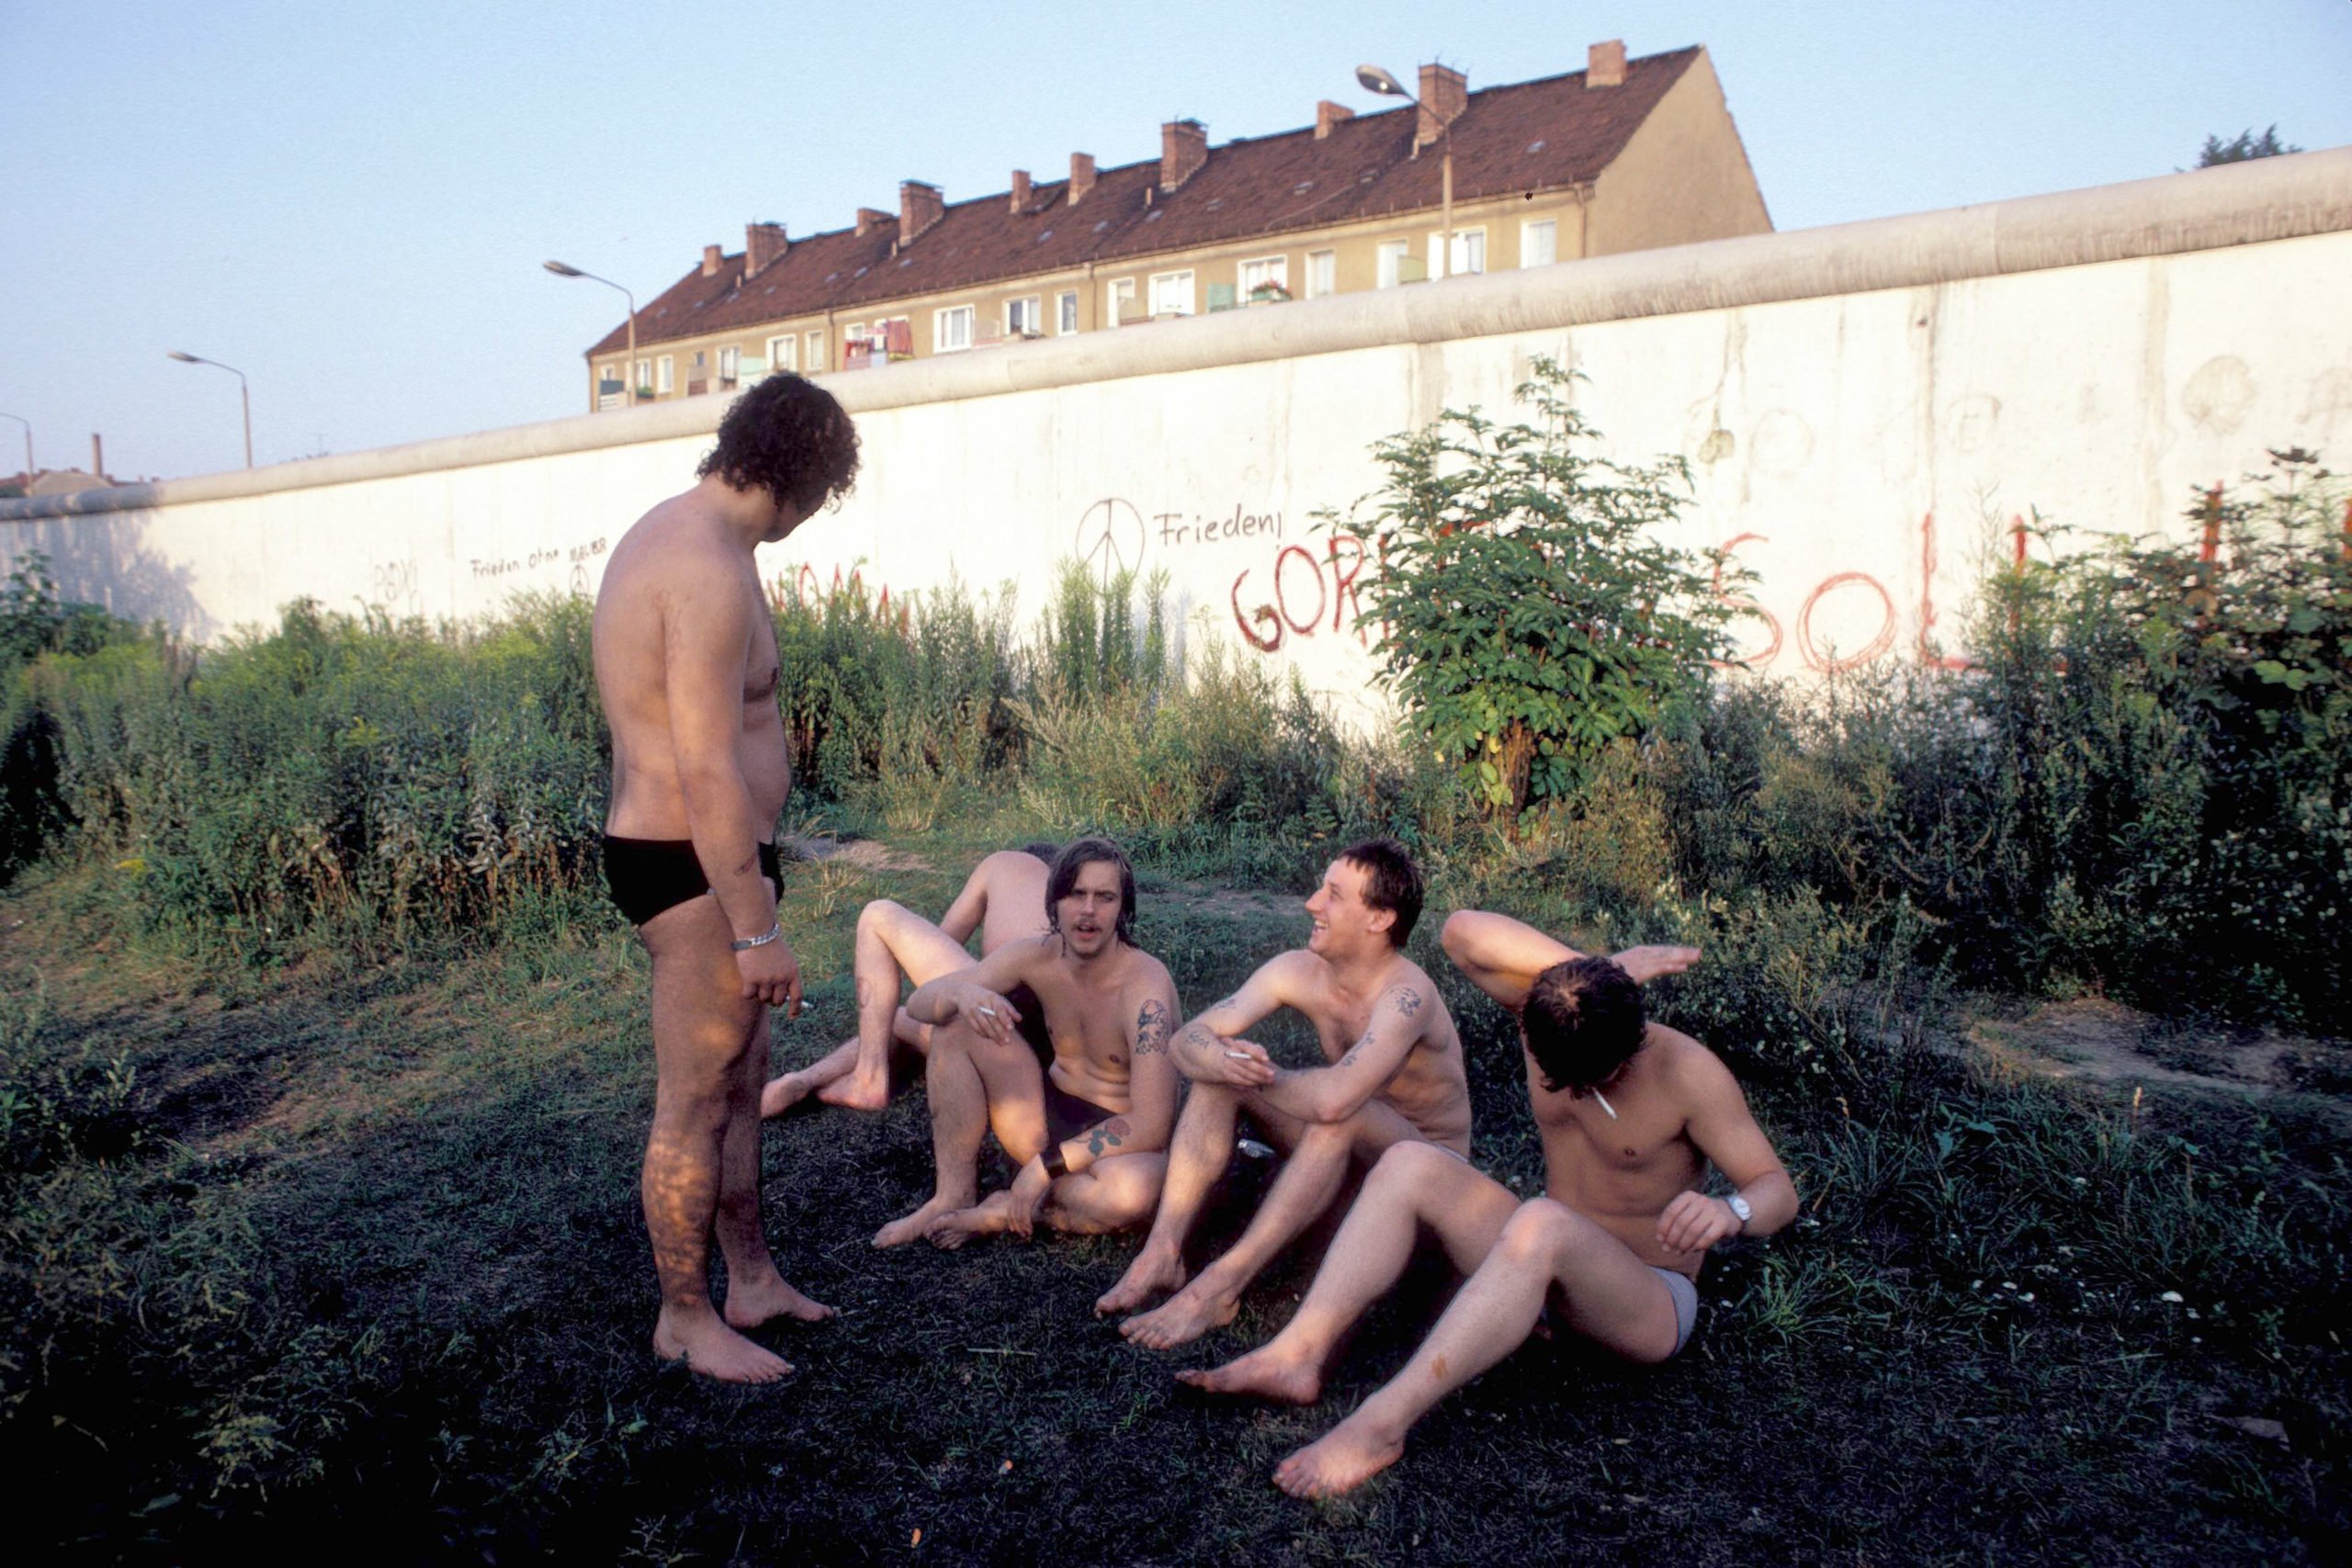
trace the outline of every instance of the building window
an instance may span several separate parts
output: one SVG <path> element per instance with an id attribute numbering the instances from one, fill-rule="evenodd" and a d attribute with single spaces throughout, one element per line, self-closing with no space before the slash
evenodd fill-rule
<path id="1" fill-rule="evenodd" d="M 1006 305 L 1006 332 L 1008 336 L 1032 336 L 1043 334 L 1042 301 L 1037 296 L 1008 301 Z"/>
<path id="2" fill-rule="evenodd" d="M 1336 293 L 1336 253 L 1330 249 L 1306 253 L 1306 298 L 1311 299 L 1324 297 Z"/>
<path id="3" fill-rule="evenodd" d="M 1113 326 L 1123 326 L 1136 318 L 1136 289 L 1135 278 L 1129 277 L 1113 280 L 1109 285 L 1110 319 Z"/>
<path id="4" fill-rule="evenodd" d="M 1521 264 L 1522 267 L 1553 265 L 1556 260 L 1556 223 L 1553 219 L 1526 221 L 1521 226 Z"/>
<path id="5" fill-rule="evenodd" d="M 1243 304 L 1255 302 L 1261 299 L 1288 299 L 1289 293 L 1286 254 L 1246 260 L 1238 265 L 1238 283 Z"/>
<path id="6" fill-rule="evenodd" d="M 1383 289 L 1396 287 L 1402 279 L 1403 265 L 1409 254 L 1409 241 L 1383 241 L 1377 248 L 1377 265 L 1376 287 Z"/>
<path id="7" fill-rule="evenodd" d="M 806 354 L 803 362 L 811 372 L 820 372 L 825 367 L 825 332 L 820 330 L 807 332 L 806 338 Z"/>
<path id="8" fill-rule="evenodd" d="M 658 395 L 669 395 L 674 389 L 674 373 L 673 355 L 661 355 L 655 362 L 655 373 L 654 389 Z"/>
<path id="9" fill-rule="evenodd" d="M 632 391 L 649 391 L 652 386 L 651 365 L 650 360 L 639 359 L 635 362 L 635 370 Z"/>
<path id="10" fill-rule="evenodd" d="M 1450 266 L 1441 266 L 1445 240 L 1442 230 L 1431 231 L 1428 251 L 1430 276 L 1453 276 L 1482 273 L 1486 270 L 1485 231 L 1481 229 L 1457 229 L 1453 235 L 1453 249 Z"/>
<path id="11" fill-rule="evenodd" d="M 774 372 L 794 371 L 797 365 L 797 352 L 798 341 L 795 334 L 785 334 L 768 340 L 769 368 Z"/>
<path id="12" fill-rule="evenodd" d="M 975 310 L 969 304 L 935 310 L 934 317 L 933 352 L 941 354 L 968 349 L 972 346 Z"/>
<path id="13" fill-rule="evenodd" d="M 726 345 L 718 350 L 718 378 L 721 389 L 734 389 L 739 383 L 741 368 L 741 348 L 735 345 Z"/>
<path id="14" fill-rule="evenodd" d="M 1193 312 L 1193 272 L 1188 270 L 1155 275 L 1149 278 L 1149 313 L 1155 318 L 1166 315 L 1188 316 Z"/>
<path id="15" fill-rule="evenodd" d="M 1064 334 L 1076 333 L 1079 330 L 1079 294 L 1072 290 L 1060 293 L 1057 297 L 1057 333 Z"/>

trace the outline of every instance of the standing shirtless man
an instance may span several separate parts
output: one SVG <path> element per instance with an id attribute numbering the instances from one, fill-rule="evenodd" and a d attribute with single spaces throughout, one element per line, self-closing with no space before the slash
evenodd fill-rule
<path id="1" fill-rule="evenodd" d="M 1275 1470 L 1276 1484 L 1296 1496 L 1325 1496 L 1351 1490 L 1402 1456 L 1406 1432 L 1432 1404 L 1518 1348 L 1545 1316 L 1632 1360 L 1660 1363 L 1681 1351 L 1697 1319 L 1697 1277 L 1708 1248 L 1735 1235 L 1769 1235 L 1795 1217 L 1797 1192 L 1730 1073 L 1704 1045 L 1644 1018 L 1639 990 L 1626 969 L 1611 960 L 1587 958 L 1513 919 L 1467 910 L 1448 919 L 1444 947 L 1464 974 L 1521 1018 L 1530 1103 L 1545 1148 L 1546 1195 L 1526 1201 L 1450 1153 L 1421 1144 L 1392 1148 L 1367 1180 L 1296 1315 L 1271 1343 L 1221 1368 L 1179 1376 L 1204 1390 L 1311 1405 L 1320 1397 L 1323 1369 L 1343 1331 L 1399 1279 L 1425 1226 L 1468 1280 L 1404 1370 L 1320 1440 L 1287 1457 Z M 1724 1199 L 1698 1190 L 1711 1161 L 1735 1190 Z"/>
<path id="2" fill-rule="evenodd" d="M 994 852 L 981 860 L 936 926 L 893 900 L 876 899 L 864 906 L 856 926 L 854 965 L 859 1033 L 808 1067 L 778 1077 L 764 1086 L 760 1105 L 763 1117 L 775 1117 L 813 1092 L 825 1103 L 862 1110 L 879 1111 L 888 1104 L 890 1047 L 899 1043 L 921 1055 L 928 1051 L 933 1027 L 917 1021 L 899 1004 L 901 976 L 917 986 L 972 964 L 965 944 L 977 929 L 983 958 L 1012 940 L 1044 935 L 1049 929 L 1045 893 L 1053 846 L 1035 843 L 1022 850 Z M 1023 1032 L 1042 1057 L 1051 1055 L 1033 1005 L 1023 1008 Z"/>
<path id="3" fill-rule="evenodd" d="M 793 1369 L 739 1332 L 784 1315 L 811 1322 L 831 1314 L 783 1280 L 766 1246 L 759 1209 L 759 1089 L 767 1074 L 769 1007 L 800 1007 L 799 964 L 777 921 L 778 859 L 772 839 L 790 787 L 790 764 L 776 698 L 779 667 L 770 615 L 756 572 L 755 547 L 781 540 L 849 484 L 858 465 L 855 430 L 831 396 L 796 376 L 775 376 L 745 393 L 727 413 L 695 489 L 657 505 L 625 534 L 607 564 L 592 623 L 594 671 L 613 738 L 614 774 L 604 843 L 608 886 L 650 956 L 657 1095 L 640 1189 L 662 1300 L 652 1339 L 656 1354 L 722 1381 L 766 1383 Z M 716 1234 L 729 1281 L 723 1316 L 708 1297 L 707 1243 Z"/>
<path id="4" fill-rule="evenodd" d="M 877 1248 L 923 1238 L 951 1248 L 977 1235 L 1007 1230 L 1027 1237 L 1041 1213 L 1056 1230 L 1094 1234 L 1138 1224 L 1149 1215 L 1159 1193 L 1179 1093 L 1179 1076 L 1167 1053 L 1179 1017 L 1175 987 L 1163 964 L 1134 945 L 1135 882 L 1125 854 L 1106 840 L 1085 837 L 1063 849 L 1048 874 L 1046 897 L 1053 929 L 1045 936 L 1009 943 L 970 969 L 930 981 L 907 999 L 910 1016 L 936 1028 L 925 1065 L 937 1175 L 932 1199 L 876 1234 Z M 990 1129 L 1020 1170 L 1011 1188 L 978 1203 L 978 1156 Z M 1030 1012 L 1012 999 L 1025 986 L 1051 1039 L 1052 1065 L 1044 1069 L 1018 1032 Z"/>
<path id="5" fill-rule="evenodd" d="M 1171 1148 L 1169 1175 L 1149 1235 L 1122 1279 L 1095 1303 L 1098 1314 L 1133 1311 L 1164 1290 L 1177 1292 L 1157 1310 L 1128 1317 L 1120 1330 L 1131 1342 L 1155 1350 L 1181 1345 L 1232 1320 L 1242 1291 L 1277 1254 L 1333 1204 L 1353 1160 L 1368 1168 L 1396 1142 L 1427 1141 L 1467 1156 L 1471 1111 L 1460 1042 L 1450 1014 L 1426 974 L 1401 952 L 1423 907 L 1423 881 L 1406 850 L 1392 840 L 1374 839 L 1344 850 L 1305 906 L 1312 924 L 1306 947 L 1270 959 L 1234 993 L 1194 1018 L 1176 1037 L 1170 1055 L 1193 1084 Z M 1182 1250 L 1211 1188 L 1235 1147 L 1238 1114 L 1244 1111 L 1289 1156 L 1250 1224 L 1233 1247 L 1187 1284 Z M 1303 1070 L 1279 1068 L 1243 1032 L 1284 1005 L 1313 1023 L 1328 1065 Z"/>

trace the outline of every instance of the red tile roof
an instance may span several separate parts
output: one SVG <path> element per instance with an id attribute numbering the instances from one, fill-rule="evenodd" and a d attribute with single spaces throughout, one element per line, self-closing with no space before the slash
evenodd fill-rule
<path id="1" fill-rule="evenodd" d="M 639 312 L 639 346 L 891 301 L 1261 235 L 1270 237 L 1440 206 L 1442 174 L 1434 148 L 1411 157 L 1417 110 L 1408 107 L 1341 120 L 1320 141 L 1311 128 L 1221 144 L 1176 192 L 1159 191 L 1159 159 L 1107 169 L 1076 207 L 1067 203 L 1068 182 L 1036 183 L 1028 212 L 1012 213 L 1008 191 L 946 206 L 942 219 L 895 256 L 897 220 L 794 240 L 785 254 L 747 282 L 743 254 L 726 255 L 710 276 L 698 265 Z M 1473 92 L 1452 127 L 1456 203 L 1508 193 L 1565 188 L 1594 180 L 1699 54 L 1695 47 L 1631 61 L 1622 86 L 1587 91 L 1582 72 Z M 626 349 L 626 322 L 587 351 L 594 357 Z"/>

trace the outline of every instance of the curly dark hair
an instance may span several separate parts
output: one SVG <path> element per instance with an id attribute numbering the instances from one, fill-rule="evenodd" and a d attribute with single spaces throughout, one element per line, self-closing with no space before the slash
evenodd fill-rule
<path id="1" fill-rule="evenodd" d="M 717 445 L 699 465 L 696 477 L 717 476 L 736 490 L 766 490 L 780 503 L 808 513 L 847 494 L 859 467 L 859 441 L 854 423 L 832 395 L 797 374 L 776 374 L 764 378 L 736 400 L 718 426 Z"/>
<path id="2" fill-rule="evenodd" d="M 1583 956 L 1551 966 L 1537 976 L 1521 1014 L 1524 1035 L 1548 1092 L 1565 1089 L 1580 1096 L 1604 1082 L 1641 1048 L 1646 1025 L 1640 988 L 1612 959 Z"/>

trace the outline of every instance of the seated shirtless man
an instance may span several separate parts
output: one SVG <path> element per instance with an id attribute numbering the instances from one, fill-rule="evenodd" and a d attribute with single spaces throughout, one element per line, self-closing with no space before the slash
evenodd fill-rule
<path id="1" fill-rule="evenodd" d="M 854 963 L 859 1032 L 813 1065 L 769 1080 L 762 1093 L 761 1114 L 772 1118 L 813 1092 L 825 1103 L 862 1110 L 881 1110 L 888 1103 L 890 1047 L 902 1044 L 921 1055 L 928 1050 L 932 1027 L 915 1021 L 899 1004 L 901 975 L 916 986 L 971 965 L 965 945 L 977 929 L 983 958 L 1014 939 L 1039 936 L 1048 931 L 1045 891 L 1053 846 L 1035 843 L 1022 850 L 993 852 L 979 863 L 936 926 L 893 900 L 875 899 L 863 908 L 856 927 Z M 1022 1032 L 1042 1056 L 1050 1051 L 1033 1008 L 1015 998 L 1024 1013 Z"/>
<path id="2" fill-rule="evenodd" d="M 1164 1290 L 1176 1293 L 1157 1310 L 1128 1317 L 1120 1330 L 1132 1342 L 1155 1350 L 1182 1345 L 1234 1318 L 1241 1292 L 1277 1254 L 1335 1202 L 1352 1160 L 1367 1168 L 1399 1141 L 1425 1140 L 1467 1155 L 1471 1112 L 1460 1042 L 1450 1014 L 1426 974 L 1401 952 L 1423 906 L 1422 881 L 1408 852 L 1393 840 L 1374 839 L 1350 847 L 1334 861 L 1305 908 L 1313 923 L 1306 947 L 1268 960 L 1234 994 L 1206 1010 L 1176 1035 L 1170 1055 L 1193 1083 L 1171 1148 L 1168 1179 L 1150 1234 L 1123 1279 L 1095 1304 L 1099 1314 L 1134 1310 Z M 1289 1156 L 1238 1243 L 1187 1284 L 1182 1249 L 1213 1184 L 1225 1168 L 1235 1146 L 1238 1112 L 1245 1111 Z M 1279 1068 L 1243 1032 L 1284 1005 L 1313 1023 L 1328 1065 L 1302 1070 Z"/>
<path id="3" fill-rule="evenodd" d="M 1087 1234 L 1124 1228 L 1148 1218 L 1159 1197 L 1180 1088 L 1167 1046 L 1179 1017 L 1175 987 L 1163 964 L 1134 945 L 1135 882 L 1124 852 L 1106 840 L 1087 837 L 1063 849 L 1047 875 L 1051 931 L 1045 936 L 1011 942 L 969 969 L 931 980 L 907 999 L 910 1016 L 935 1028 L 926 1065 L 937 1177 L 932 1199 L 876 1234 L 873 1245 L 886 1248 L 922 1237 L 952 1248 L 975 1235 L 1007 1230 L 1026 1237 L 1041 1214 L 1053 1228 Z M 1021 1169 L 1011 1188 L 978 1203 L 978 1161 L 983 1136 L 989 1129 Z M 1010 997 L 1026 986 L 1052 1043 L 1051 1066 L 1044 1068 L 1017 1033 L 1024 1014 Z"/>
<path id="4" fill-rule="evenodd" d="M 1546 1316 L 1634 1361 L 1664 1362 L 1686 1345 L 1699 1309 L 1695 1281 L 1707 1249 L 1735 1235 L 1770 1235 L 1796 1215 L 1797 1193 L 1728 1069 L 1701 1043 L 1645 1019 L 1636 983 L 1616 961 L 1587 958 L 1509 917 L 1465 910 L 1447 921 L 1446 952 L 1470 978 L 1521 1018 L 1530 1101 L 1545 1148 L 1546 1195 L 1526 1201 L 1447 1151 L 1423 1144 L 1399 1145 L 1381 1159 L 1348 1215 L 1294 1320 L 1265 1347 L 1216 1370 L 1179 1374 L 1200 1389 L 1309 1404 L 1319 1399 L 1324 1367 L 1342 1332 L 1399 1279 L 1425 1226 L 1468 1280 L 1405 1368 L 1320 1440 L 1285 1458 L 1274 1482 L 1295 1496 L 1324 1496 L 1349 1491 L 1401 1457 L 1407 1429 L 1434 1404 L 1519 1347 Z M 1735 1189 L 1730 1198 L 1708 1197 L 1698 1189 L 1712 1161 Z"/>

